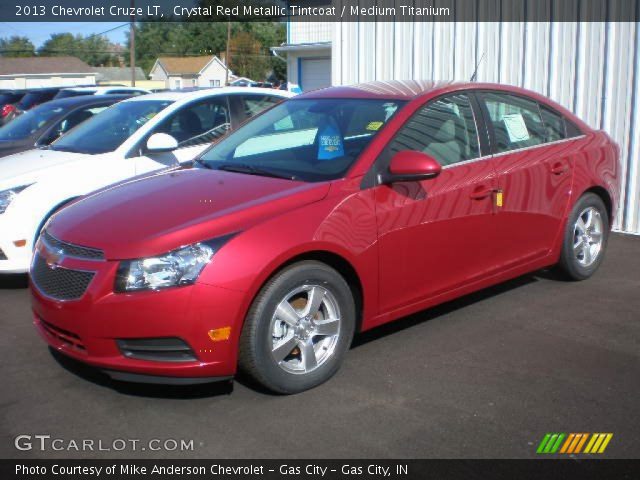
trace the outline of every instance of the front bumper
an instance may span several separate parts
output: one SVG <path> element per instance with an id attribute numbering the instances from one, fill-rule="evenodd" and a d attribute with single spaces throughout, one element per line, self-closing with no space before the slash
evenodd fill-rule
<path id="1" fill-rule="evenodd" d="M 161 383 L 195 383 L 233 376 L 236 370 L 238 339 L 242 323 L 242 309 L 244 293 L 198 283 L 189 286 L 131 293 L 113 293 L 113 287 L 118 261 L 91 261 L 66 257 L 60 266 L 67 269 L 90 270 L 96 272 L 83 296 L 77 300 L 62 301 L 53 299 L 42 293 L 35 282 L 31 283 L 33 318 L 35 327 L 47 343 L 56 350 L 79 361 L 104 370 L 115 379 Z M 118 347 L 117 339 L 179 338 L 189 345 L 196 359 L 178 362 L 154 361 L 125 357 Z M 231 334 L 228 340 L 212 342 L 208 334 L 209 330 L 231 326 Z M 177 381 L 162 380 L 162 377 L 172 377 Z"/>

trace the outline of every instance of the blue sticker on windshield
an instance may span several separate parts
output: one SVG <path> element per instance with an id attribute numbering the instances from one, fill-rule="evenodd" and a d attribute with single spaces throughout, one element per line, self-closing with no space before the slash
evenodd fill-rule
<path id="1" fill-rule="evenodd" d="M 319 139 L 318 160 L 329 160 L 344 156 L 344 152 L 343 141 L 341 136 L 337 129 L 330 125 L 325 127 L 320 134 Z"/>

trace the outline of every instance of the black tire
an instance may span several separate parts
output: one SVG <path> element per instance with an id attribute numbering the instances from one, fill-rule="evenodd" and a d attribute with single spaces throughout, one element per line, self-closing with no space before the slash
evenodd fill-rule
<path id="1" fill-rule="evenodd" d="M 268 390 L 281 394 L 291 394 L 298 393 L 322 384 L 334 375 L 340 367 L 353 339 L 356 321 L 355 304 L 349 285 L 337 271 L 325 264 L 317 261 L 300 261 L 280 271 L 265 284 L 255 299 L 247 315 L 240 340 L 239 366 L 240 371 Z M 311 341 L 323 342 L 326 337 L 332 346 L 331 354 L 325 354 L 323 349 L 319 347 L 320 355 L 328 355 L 322 362 L 318 361 L 317 366 L 305 373 L 292 373 L 280 365 L 288 358 L 288 362 L 303 364 L 302 352 L 297 346 L 293 348 L 292 353 L 280 362 L 275 359 L 271 352 L 274 348 L 274 341 L 272 320 L 279 304 L 293 291 L 308 285 L 316 285 L 329 292 L 321 298 L 330 298 L 331 305 L 337 305 L 339 313 L 339 333 L 334 336 L 310 336 Z M 323 303 L 317 315 L 325 314 L 328 307 Z M 294 328 L 287 324 L 283 327 L 292 331 L 287 333 L 291 335 L 296 333 Z M 296 349 L 299 353 L 299 357 L 295 356 Z"/>
<path id="2" fill-rule="evenodd" d="M 565 229 L 560 260 L 558 265 L 562 271 L 571 279 L 576 280 L 583 280 L 588 278 L 594 274 L 602 262 L 608 239 L 609 231 L 609 215 L 602 199 L 597 195 L 593 193 L 587 193 L 580 197 L 574 206 L 568 219 Z M 578 217 L 589 208 L 595 209 L 598 213 L 602 222 L 602 242 L 599 250 L 597 254 L 590 264 L 586 265 L 582 263 L 580 258 L 574 252 L 574 245 L 580 235 L 576 236 L 576 225 L 578 221 Z"/>

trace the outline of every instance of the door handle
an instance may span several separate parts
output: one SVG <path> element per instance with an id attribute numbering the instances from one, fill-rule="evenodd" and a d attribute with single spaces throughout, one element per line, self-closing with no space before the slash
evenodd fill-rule
<path id="1" fill-rule="evenodd" d="M 551 166 L 550 171 L 552 174 L 556 175 L 560 175 L 568 171 L 569 167 L 567 163 L 563 162 L 556 162 Z"/>
<path id="2" fill-rule="evenodd" d="M 474 200 L 480 200 L 488 197 L 492 195 L 495 191 L 495 189 L 491 188 L 481 187 L 479 187 L 473 191 L 470 195 L 470 198 Z"/>

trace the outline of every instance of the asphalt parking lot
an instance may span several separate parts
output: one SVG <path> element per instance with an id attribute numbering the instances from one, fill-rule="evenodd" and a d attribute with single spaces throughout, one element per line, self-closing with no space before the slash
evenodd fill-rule
<path id="1" fill-rule="evenodd" d="M 28 295 L 23 277 L 3 278 L 0 288 L 0 355 L 2 371 L 0 458 L 70 457 L 75 458 L 193 458 L 388 458 L 462 457 L 467 458 L 532 458 L 545 432 L 610 432 L 615 434 L 603 458 L 638 458 L 640 447 L 640 236 L 613 235 L 602 267 L 592 279 L 578 283 L 564 281 L 551 272 L 538 272 L 410 317 L 358 337 L 341 371 L 327 384 L 299 395 L 281 398 L 258 391 L 240 379 L 232 385 L 217 384 L 195 387 L 171 387 L 117 384 L 90 369 L 53 357 L 31 325 Z M 193 452 L 16 451 L 13 437 L 22 434 L 44 434 L 67 440 L 94 439 L 108 445 L 117 439 L 193 439 Z"/>

